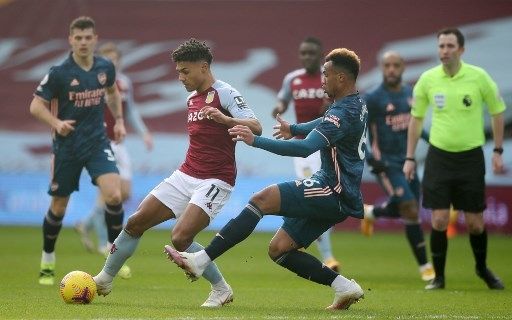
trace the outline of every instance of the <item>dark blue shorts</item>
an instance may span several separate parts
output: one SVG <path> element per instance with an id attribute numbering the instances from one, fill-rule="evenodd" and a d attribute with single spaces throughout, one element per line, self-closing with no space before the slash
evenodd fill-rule
<path id="1" fill-rule="evenodd" d="M 61 151 L 53 155 L 52 164 L 52 177 L 48 192 L 48 195 L 64 197 L 68 196 L 73 192 L 79 190 L 79 182 L 82 169 L 86 168 L 91 178 L 91 182 L 96 186 L 96 178 L 104 174 L 111 173 L 119 173 L 116 164 L 116 160 L 107 140 L 101 146 L 95 149 L 87 159 L 78 159 L 64 155 Z"/>
<path id="2" fill-rule="evenodd" d="M 386 172 L 386 176 L 387 176 L 392 186 L 395 191 L 395 195 L 393 199 L 399 202 L 403 202 L 413 200 L 419 201 L 420 193 L 420 184 L 418 176 L 416 174 L 414 179 L 410 181 L 407 180 L 403 172 L 401 167 L 395 166 L 390 166 Z M 380 184 L 382 185 L 381 177 L 377 176 Z"/>
<path id="3" fill-rule="evenodd" d="M 285 218 L 281 229 L 285 230 L 296 243 L 306 248 L 323 233 L 331 227 L 347 218 L 347 215 L 341 213 L 338 196 L 333 192 L 329 186 L 315 179 L 305 179 L 286 182 L 278 184 L 281 198 L 281 207 L 280 214 Z"/>

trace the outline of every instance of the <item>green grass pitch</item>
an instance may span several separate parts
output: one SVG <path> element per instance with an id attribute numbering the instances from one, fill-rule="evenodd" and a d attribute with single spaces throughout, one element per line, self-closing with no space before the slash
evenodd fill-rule
<path id="1" fill-rule="evenodd" d="M 236 293 L 234 303 L 220 309 L 206 310 L 199 307 L 209 294 L 209 285 L 204 279 L 190 284 L 182 272 L 163 255 L 163 245 L 169 242 L 170 232 L 166 230 L 150 230 L 144 236 L 135 254 L 129 261 L 134 276 L 130 280 L 115 279 L 113 292 L 107 297 L 96 297 L 91 305 L 65 305 L 58 293 L 58 283 L 50 287 L 40 286 L 37 282 L 42 239 L 40 228 L 2 226 L 0 232 L 0 319 L 302 319 L 510 319 L 512 315 L 512 239 L 508 236 L 490 235 L 488 261 L 490 266 L 504 281 L 507 289 L 503 291 L 490 291 L 474 273 L 474 265 L 467 235 L 461 235 L 449 241 L 447 265 L 447 289 L 440 291 L 426 292 L 403 234 L 377 234 L 368 239 L 355 232 L 336 232 L 332 234 L 333 250 L 342 263 L 342 274 L 359 282 L 365 291 L 365 299 L 344 311 L 330 312 L 323 309 L 332 302 L 333 294 L 331 288 L 309 282 L 274 264 L 267 256 L 266 250 L 272 233 L 256 233 L 216 261 Z M 100 255 L 85 253 L 73 229 L 63 229 L 57 244 L 57 280 L 71 270 L 83 270 L 94 275 L 101 269 L 104 260 Z M 205 231 L 197 239 L 204 244 L 208 243 L 214 233 Z M 314 244 L 310 251 L 317 254 Z"/>

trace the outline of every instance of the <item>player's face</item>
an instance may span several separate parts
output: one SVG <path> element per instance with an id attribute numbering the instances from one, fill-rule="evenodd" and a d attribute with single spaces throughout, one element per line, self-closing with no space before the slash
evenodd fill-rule
<path id="1" fill-rule="evenodd" d="M 114 51 L 110 51 L 105 53 L 104 52 L 103 56 L 111 61 L 114 65 L 117 71 L 118 68 L 119 69 L 120 58 L 118 54 Z"/>
<path id="2" fill-rule="evenodd" d="M 382 64 L 383 80 L 386 85 L 390 87 L 396 87 L 401 83 L 402 79 L 402 75 L 404 71 L 404 65 L 403 61 L 400 56 L 394 55 L 388 55 L 383 58 Z"/>
<path id="3" fill-rule="evenodd" d="M 182 62 L 177 62 L 176 67 L 178 74 L 179 81 L 181 81 L 188 92 L 194 91 L 201 87 L 206 80 L 207 71 L 207 63 L 203 61 L 192 62 L 186 61 L 180 61 Z"/>
<path id="4" fill-rule="evenodd" d="M 331 98 L 335 98 L 337 94 L 340 90 L 343 84 L 343 74 L 338 71 L 336 71 L 332 64 L 332 61 L 327 61 L 324 65 L 322 73 L 322 87 L 327 95 Z"/>
<path id="5" fill-rule="evenodd" d="M 318 72 L 320 67 L 322 56 L 321 48 L 317 44 L 305 42 L 300 45 L 299 50 L 299 58 L 303 67 L 307 70 L 308 73 L 313 73 Z"/>
<path id="6" fill-rule="evenodd" d="M 97 36 L 92 28 L 84 29 L 80 29 L 74 28 L 69 36 L 68 40 L 74 54 L 79 57 L 84 58 L 88 57 L 93 55 L 94 51 L 97 41 Z"/>
<path id="7" fill-rule="evenodd" d="M 462 55 L 464 51 L 464 48 L 459 46 L 456 35 L 454 34 L 441 34 L 438 39 L 438 54 L 442 64 L 449 67 L 458 64 Z"/>

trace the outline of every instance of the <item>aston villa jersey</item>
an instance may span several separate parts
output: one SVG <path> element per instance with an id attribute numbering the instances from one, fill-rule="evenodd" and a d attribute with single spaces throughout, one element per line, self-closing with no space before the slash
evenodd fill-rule
<path id="1" fill-rule="evenodd" d="M 233 186 L 236 178 L 235 144 L 228 132 L 228 127 L 205 117 L 201 111 L 201 109 L 207 106 L 216 108 L 226 115 L 230 117 L 242 119 L 256 118 L 253 112 L 247 105 L 241 94 L 227 83 L 217 80 L 210 88 L 200 93 L 195 92 L 191 94 L 187 100 L 188 109 L 187 126 L 189 137 L 189 148 L 187 152 L 185 161 L 181 166 L 179 170 L 193 177 L 204 179 L 215 178 L 224 181 Z"/>

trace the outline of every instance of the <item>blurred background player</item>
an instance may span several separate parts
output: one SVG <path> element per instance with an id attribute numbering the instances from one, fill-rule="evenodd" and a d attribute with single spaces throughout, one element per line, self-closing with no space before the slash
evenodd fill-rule
<path id="1" fill-rule="evenodd" d="M 347 309 L 364 296 L 364 291 L 354 280 L 350 280 L 324 265 L 317 258 L 299 249 L 306 248 L 326 230 L 350 216 L 357 218 L 363 218 L 363 206 L 360 188 L 364 164 L 367 122 L 367 109 L 356 88 L 356 81 L 360 66 L 360 60 L 354 52 L 345 48 L 331 50 L 325 59 L 322 82 L 324 90 L 334 101 L 327 111 L 325 116 L 306 123 L 291 125 L 278 116 L 274 136 L 285 140 L 278 140 L 255 136 L 248 127 L 239 125 L 228 130 L 235 140 L 240 140 L 249 145 L 283 156 L 306 156 L 321 150 L 321 169 L 313 174 L 311 178 L 291 181 L 271 185 L 254 194 L 240 214 L 225 225 L 205 249 L 195 253 L 179 252 L 169 246 L 165 246 L 165 251 L 171 260 L 191 275 L 200 276 L 207 265 L 234 246 L 247 238 L 265 215 L 276 215 L 284 217 L 283 225 L 275 234 L 269 246 L 268 253 L 274 262 L 303 278 L 313 282 L 333 288 L 335 295 L 333 303 L 326 308 L 332 310 Z M 308 135 L 303 139 L 289 139 L 297 135 Z"/>
<path id="2" fill-rule="evenodd" d="M 319 39 L 312 37 L 307 37 L 301 43 L 299 47 L 299 59 L 303 67 L 288 73 L 285 77 L 281 88 L 278 94 L 278 101 L 276 106 L 271 113 L 274 118 L 279 114 L 286 112 L 291 101 L 293 101 L 297 123 L 305 123 L 316 119 L 322 117 L 330 103 L 322 87 L 321 72 L 321 62 L 323 55 L 323 51 L 322 44 Z M 312 174 L 320 169 L 321 162 L 320 157 L 320 152 L 316 152 L 306 157 L 294 157 L 294 164 L 296 176 L 300 179 L 310 178 Z M 332 251 L 330 236 L 331 229 L 329 229 L 317 239 L 317 245 L 323 261 L 325 265 L 334 270 L 338 270 L 340 264 L 334 257 Z M 300 135 L 294 138 L 301 139 L 305 137 Z"/>
<path id="3" fill-rule="evenodd" d="M 151 151 L 153 147 L 153 141 L 152 136 L 145 125 L 133 99 L 133 88 L 131 80 L 122 72 L 121 57 L 122 55 L 118 47 L 111 41 L 100 46 L 98 52 L 100 55 L 108 59 L 114 64 L 116 71 L 116 84 L 121 96 L 121 100 L 124 114 L 130 125 L 140 136 L 143 140 L 147 150 Z M 95 206 L 91 212 L 84 220 L 80 221 L 75 225 L 75 229 L 80 235 L 82 243 L 87 251 L 92 252 L 96 250 L 102 254 L 107 254 L 109 249 L 107 245 L 108 241 L 104 213 L 105 205 L 100 193 Z M 111 142 L 111 147 L 115 157 L 121 180 L 121 191 L 122 201 L 125 202 L 131 195 L 131 187 L 132 173 L 130 157 L 125 145 L 126 144 Z M 114 141 L 114 136 L 113 127 L 115 123 L 115 119 L 109 110 L 105 110 L 105 123 L 107 131 L 107 135 L 111 141 Z M 96 247 L 90 236 L 92 229 L 96 233 L 98 241 Z M 118 274 L 122 277 L 130 276 L 122 271 Z"/>
<path id="4" fill-rule="evenodd" d="M 209 225 L 229 199 L 236 179 L 235 144 L 227 130 L 236 125 L 246 125 L 256 134 L 261 134 L 261 125 L 241 94 L 229 84 L 214 78 L 211 69 L 213 57 L 210 49 L 206 44 L 195 39 L 191 39 L 178 46 L 172 53 L 179 79 L 190 94 L 186 102 L 188 112 L 187 127 L 190 142 L 184 163 L 150 192 L 141 203 L 134 214 L 129 218 L 126 226 L 114 243 L 115 250 L 111 250 L 103 269 L 94 278 L 97 285 L 98 294 L 105 296 L 111 292 L 113 279 L 118 273 L 123 263 L 134 253 L 143 233 L 150 228 L 170 219 L 178 219 L 172 230 L 172 244 L 181 251 L 196 252 L 204 248 L 193 240 L 197 234 Z M 220 272 L 215 263 L 210 263 L 202 276 L 211 283 L 211 292 L 202 307 L 220 307 L 233 301 L 233 291 Z M 198 278 L 191 277 L 192 282 Z"/>
<path id="5" fill-rule="evenodd" d="M 426 157 L 423 184 L 423 206 L 432 210 L 432 229 L 430 244 L 436 277 L 424 288 L 428 290 L 445 288 L 445 267 L 448 242 L 446 232 L 450 214 L 450 205 L 455 210 L 464 212 L 471 246 L 475 260 L 476 273 L 490 289 L 504 289 L 504 283 L 488 269 L 486 261 L 487 255 L 487 236 L 483 214 L 486 207 L 485 190 L 485 161 L 482 146 L 485 142 L 483 108 L 485 103 L 491 116 L 495 147 L 492 158 L 492 166 L 494 173 L 499 174 L 504 172 L 502 155 L 503 151 L 504 113 L 506 107 L 495 83 L 486 71 L 478 67 L 464 63 L 460 58 L 465 51 L 463 34 L 456 28 L 445 28 L 437 33 L 438 53 L 441 64 L 424 72 L 415 85 L 413 93 L 414 99 L 408 133 L 407 155 L 403 170 L 408 179 L 414 179 L 416 165 L 414 157 L 416 147 L 423 125 L 423 119 L 429 107 L 433 108 L 428 152 Z"/>
<path id="6" fill-rule="evenodd" d="M 62 64 L 52 67 L 37 88 L 29 109 L 32 115 L 52 128 L 53 146 L 51 183 L 48 192 L 51 197 L 51 203 L 43 223 L 43 248 L 39 284 L 52 285 L 54 281 L 55 259 L 55 244 L 62 226 L 62 222 L 71 193 L 78 190 L 82 168 L 86 168 L 94 184 L 98 186 L 105 205 L 105 217 L 108 230 L 108 240 L 112 243 L 122 229 L 124 211 L 122 205 L 121 184 L 113 153 L 104 128 L 104 108 L 107 103 L 115 119 L 113 129 L 115 142 L 121 142 L 126 133 L 123 122 L 121 100 L 116 84 L 116 74 L 114 65 L 109 60 L 93 55 L 97 40 L 94 21 L 88 17 L 79 17 L 70 24 L 68 41 L 71 47 L 71 54 Z"/>
<path id="7" fill-rule="evenodd" d="M 402 170 L 406 155 L 407 141 L 407 130 L 409 122 L 412 96 L 412 89 L 409 85 L 402 83 L 402 77 L 405 67 L 403 59 L 397 52 L 389 51 L 383 54 L 381 61 L 383 81 L 379 86 L 365 95 L 369 114 L 368 118 L 371 149 L 371 156 L 367 157 L 368 162 L 373 168 L 372 172 L 376 174 L 377 179 L 390 198 L 388 202 L 379 208 L 372 205 L 365 206 L 365 218 L 361 222 L 361 232 L 369 237 L 373 232 L 374 219 L 381 217 L 394 218 L 401 218 L 405 225 L 405 233 L 419 268 L 421 276 L 424 281 L 431 281 L 435 276 L 432 266 L 427 259 L 426 246 L 423 231 L 421 227 L 419 212 L 420 184 L 418 176 L 414 175 L 413 179 L 407 180 Z"/>

